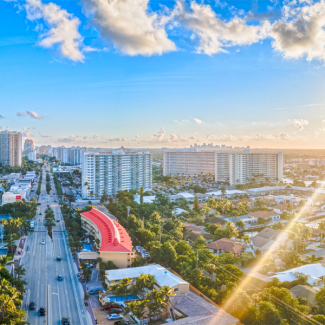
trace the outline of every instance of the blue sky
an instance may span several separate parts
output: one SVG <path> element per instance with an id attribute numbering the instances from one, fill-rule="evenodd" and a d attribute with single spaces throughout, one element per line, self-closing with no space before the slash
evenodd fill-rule
<path id="1" fill-rule="evenodd" d="M 259 147 L 288 148 L 324 148 L 325 116 L 324 108 L 325 2 L 291 2 L 207 1 L 203 2 L 127 0 L 42 1 L 38 0 L 14 1 L 0 0 L 0 99 L 1 127 L 22 131 L 37 144 L 97 146 L 102 147 L 186 147 L 196 142 Z"/>

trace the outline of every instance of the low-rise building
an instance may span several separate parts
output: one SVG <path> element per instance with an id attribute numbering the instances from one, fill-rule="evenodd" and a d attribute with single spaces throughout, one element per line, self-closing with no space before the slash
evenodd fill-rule
<path id="1" fill-rule="evenodd" d="M 325 268 L 322 264 L 316 263 L 318 264 L 309 264 L 298 267 L 288 270 L 280 272 L 279 272 L 275 275 L 270 277 L 270 279 L 276 278 L 283 282 L 285 281 L 290 282 L 297 280 L 298 280 L 297 273 L 303 274 L 308 276 L 307 283 L 312 286 L 320 286 L 323 284 L 323 280 L 325 276 Z"/>
<path id="2" fill-rule="evenodd" d="M 193 292 L 189 291 L 189 292 L 177 294 L 176 296 L 171 297 L 171 303 L 173 307 L 176 311 L 180 312 L 184 318 L 172 322 L 177 325 L 187 325 L 191 324 L 204 325 L 210 325 L 214 324 L 223 325 L 233 325 L 240 324 L 239 320 L 226 312 L 216 305 L 209 302 Z"/>
<path id="3" fill-rule="evenodd" d="M 250 238 L 250 240 L 253 245 L 254 252 L 255 251 L 259 250 L 262 254 L 269 250 L 274 251 L 282 248 L 283 249 L 290 249 L 292 246 L 292 240 L 289 240 L 288 235 L 288 233 L 277 230 L 270 228 L 265 228 L 260 232 L 256 235 Z"/>
<path id="4" fill-rule="evenodd" d="M 279 221 L 280 219 L 280 215 L 274 211 L 258 211 L 254 212 L 249 212 L 249 215 L 255 218 L 261 218 L 268 221 Z"/>
<path id="5" fill-rule="evenodd" d="M 255 202 L 255 199 L 249 198 L 243 198 L 238 200 L 232 203 L 236 206 L 237 206 L 241 203 L 247 203 L 249 207 L 253 206 Z"/>
<path id="6" fill-rule="evenodd" d="M 240 220 L 244 222 L 246 226 L 256 225 L 258 222 L 258 218 L 250 215 L 244 215 L 240 216 L 236 217 L 238 218 L 232 217 L 225 218 L 226 221 L 230 221 L 234 223 L 235 225 L 236 221 Z"/>
<path id="7" fill-rule="evenodd" d="M 289 289 L 292 294 L 293 298 L 297 298 L 297 297 L 306 299 L 307 301 L 307 305 L 310 307 L 312 307 L 316 305 L 317 303 L 315 296 L 319 290 L 316 289 L 306 285 L 298 285 L 294 287 L 290 289 Z"/>
<path id="8" fill-rule="evenodd" d="M 18 202 L 22 200 L 22 194 L 15 194 L 11 192 L 4 192 L 2 196 L 2 205 L 4 204 Z"/>
<path id="9" fill-rule="evenodd" d="M 131 240 L 126 230 L 116 221 L 97 209 L 92 208 L 90 211 L 81 213 L 81 222 L 82 228 L 99 240 L 99 245 L 98 243 L 100 258 L 102 258 L 103 262 L 110 261 L 114 262 L 119 268 L 123 268 L 130 267 L 135 256 L 132 250 L 132 245 Z"/>
<path id="10" fill-rule="evenodd" d="M 159 288 L 164 286 L 168 286 L 178 293 L 185 293 L 189 291 L 189 283 L 177 276 L 158 264 L 153 265 L 149 265 L 140 267 L 136 267 L 123 269 L 111 270 L 105 271 L 105 282 L 108 286 L 119 283 L 123 279 L 127 277 L 131 278 L 134 281 L 143 274 L 150 274 L 154 276 L 156 280 L 155 287 Z"/>
<path id="11" fill-rule="evenodd" d="M 239 243 L 234 240 L 234 239 L 223 238 L 221 239 L 213 242 L 209 244 L 208 244 L 207 248 L 216 254 L 227 253 L 232 253 L 237 256 L 240 256 L 244 250 L 245 250 L 246 246 Z"/>

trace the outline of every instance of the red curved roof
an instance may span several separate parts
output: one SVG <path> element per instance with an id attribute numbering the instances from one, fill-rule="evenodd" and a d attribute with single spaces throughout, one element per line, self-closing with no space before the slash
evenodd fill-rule
<path id="1" fill-rule="evenodd" d="M 104 252 L 132 252 L 132 245 L 131 240 L 126 230 L 116 221 L 115 221 L 108 216 L 96 209 L 92 208 L 90 211 L 81 213 L 81 215 L 91 220 L 96 225 L 99 230 L 101 234 L 101 246 L 99 251 Z"/>

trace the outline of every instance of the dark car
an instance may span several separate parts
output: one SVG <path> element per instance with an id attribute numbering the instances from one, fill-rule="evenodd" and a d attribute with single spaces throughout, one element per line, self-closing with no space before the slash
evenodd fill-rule
<path id="1" fill-rule="evenodd" d="M 70 321 L 69 318 L 63 317 L 62 320 L 62 325 L 70 325 Z"/>
<path id="2" fill-rule="evenodd" d="M 118 304 L 116 303 L 108 303 L 104 305 L 103 304 L 101 308 L 103 309 L 101 310 L 109 310 L 115 308 L 113 309 L 118 309 L 122 307 Z"/>
<path id="3" fill-rule="evenodd" d="M 90 294 L 92 295 L 97 294 L 102 291 L 100 288 L 98 288 L 90 290 Z"/>
<path id="4" fill-rule="evenodd" d="M 131 325 L 131 321 L 127 321 L 125 320 L 123 321 L 118 321 L 114 322 L 114 325 Z"/>
<path id="5" fill-rule="evenodd" d="M 45 316 L 46 314 L 46 308 L 42 307 L 39 309 L 39 313 L 38 311 L 39 316 Z"/>
<path id="6" fill-rule="evenodd" d="M 60 222 L 60 219 L 57 219 L 56 222 Z"/>
<path id="7" fill-rule="evenodd" d="M 63 281 L 63 276 L 62 275 L 58 275 L 58 281 Z"/>
<path id="8" fill-rule="evenodd" d="M 119 314 L 123 313 L 123 310 L 120 308 L 113 308 L 109 310 L 108 309 L 108 314 Z"/>
<path id="9" fill-rule="evenodd" d="M 56 259 L 57 261 L 61 261 L 61 257 L 59 255 Z"/>
<path id="10" fill-rule="evenodd" d="M 36 305 L 35 302 L 31 301 L 33 302 L 30 302 L 29 306 L 29 310 L 35 310 L 36 309 Z"/>

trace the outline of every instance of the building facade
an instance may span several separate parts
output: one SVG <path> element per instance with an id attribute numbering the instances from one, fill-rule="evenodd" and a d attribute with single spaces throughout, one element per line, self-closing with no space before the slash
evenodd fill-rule
<path id="1" fill-rule="evenodd" d="M 258 182 L 267 180 L 271 182 L 279 181 L 283 181 L 283 157 L 282 152 L 274 153 L 252 153 L 248 150 L 244 150 L 243 153 L 229 153 L 215 152 L 215 182 L 229 182 L 230 185 L 243 184 L 253 181 Z"/>
<path id="2" fill-rule="evenodd" d="M 22 162 L 22 133 L 14 131 L 0 131 L 0 162 L 2 166 L 21 166 Z"/>
<path id="3" fill-rule="evenodd" d="M 69 163 L 72 165 L 77 165 L 81 164 L 81 156 L 83 152 L 87 151 L 87 148 L 76 147 L 66 148 L 63 146 L 61 147 L 53 148 L 53 155 L 57 160 L 61 160 L 62 163 Z"/>
<path id="4" fill-rule="evenodd" d="M 126 230 L 116 221 L 98 210 L 93 208 L 92 210 L 81 213 L 81 224 L 83 229 L 89 234 L 94 236 L 97 242 L 96 244 L 99 249 L 100 259 L 101 257 L 103 262 L 112 261 L 120 268 L 125 268 L 130 267 L 135 257 L 134 253 L 132 251 L 132 242 Z"/>
<path id="5" fill-rule="evenodd" d="M 152 186 L 152 174 L 151 163 L 152 161 L 150 152 L 133 152 L 127 149 L 121 149 L 108 152 L 82 152 L 82 196 L 85 200 L 87 198 L 98 199 L 102 196 L 104 189 L 107 195 L 114 195 L 121 190 L 135 190 L 143 187 L 145 191 L 150 190 Z"/>
<path id="6" fill-rule="evenodd" d="M 205 174 L 209 173 L 214 174 L 215 170 L 215 155 L 214 151 L 204 151 L 190 150 L 184 149 L 186 150 L 166 151 L 163 152 L 163 175 L 180 176 L 196 176 L 202 173 Z"/>

